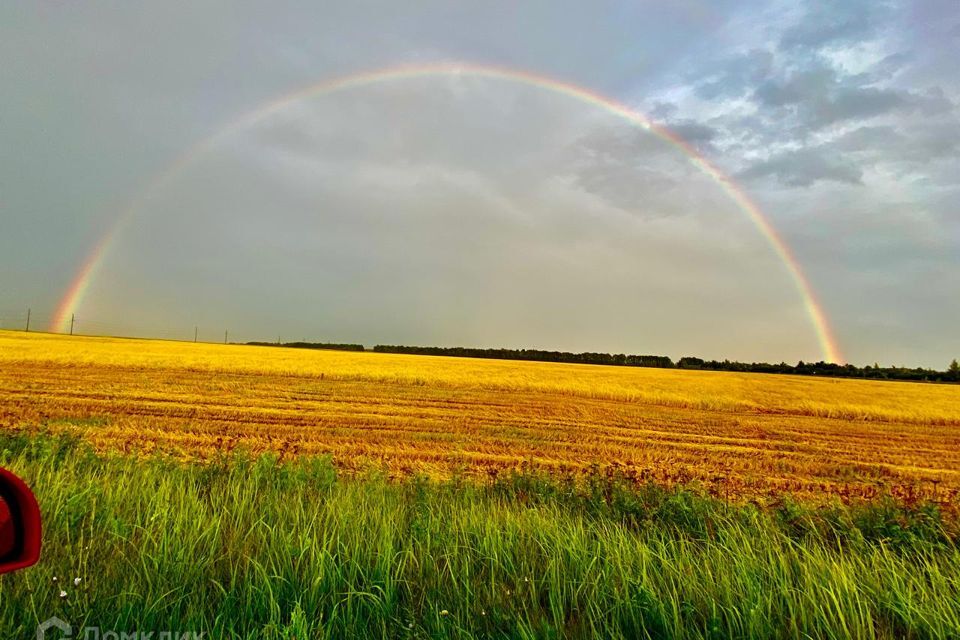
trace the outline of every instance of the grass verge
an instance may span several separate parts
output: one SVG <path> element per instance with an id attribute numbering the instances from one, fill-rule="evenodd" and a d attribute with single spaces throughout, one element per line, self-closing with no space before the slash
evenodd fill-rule
<path id="1" fill-rule="evenodd" d="M 0 436 L 0 464 L 21 475 L 35 490 L 45 521 L 43 557 L 36 567 L 0 578 L 0 636 L 33 637 L 38 622 L 55 615 L 80 628 L 94 626 L 120 634 L 166 630 L 204 632 L 208 638 L 498 637 L 757 638 L 960 638 L 960 543 L 955 521 L 933 503 L 904 504 L 888 500 L 812 508 L 786 498 L 774 506 L 732 505 L 690 488 L 662 488 L 607 469 L 574 479 L 520 471 L 478 483 L 456 478 L 442 483 L 416 478 L 393 483 L 375 475 L 340 479 L 328 459 L 303 458 L 281 463 L 275 457 L 235 454 L 205 463 L 184 463 L 160 456 L 98 455 L 72 437 L 7 432 Z"/>

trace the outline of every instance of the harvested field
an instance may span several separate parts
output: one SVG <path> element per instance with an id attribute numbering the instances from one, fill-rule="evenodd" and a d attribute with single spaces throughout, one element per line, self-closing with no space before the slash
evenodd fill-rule
<path id="1" fill-rule="evenodd" d="M 207 458 L 228 450 L 277 451 L 284 455 L 329 454 L 339 469 L 357 471 L 378 467 L 395 476 L 423 473 L 437 478 L 459 473 L 484 477 L 521 466 L 576 473 L 594 466 L 618 465 L 631 475 L 671 484 L 700 482 L 715 494 L 733 498 L 754 498 L 787 492 L 818 499 L 831 496 L 866 498 L 881 494 L 952 501 L 960 492 L 960 388 L 944 385 L 806 378 L 757 374 L 629 368 L 343 352 L 0 332 L 0 428 L 77 433 L 99 450 L 138 453 L 162 452 L 185 458 Z"/>

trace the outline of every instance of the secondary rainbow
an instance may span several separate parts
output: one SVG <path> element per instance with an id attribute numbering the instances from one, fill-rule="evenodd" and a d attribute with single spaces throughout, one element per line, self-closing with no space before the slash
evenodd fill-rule
<path id="1" fill-rule="evenodd" d="M 237 118 L 188 149 L 166 168 L 151 179 L 134 197 L 83 262 L 58 306 L 50 331 L 63 331 L 82 302 L 111 248 L 124 227 L 137 213 L 145 202 L 206 152 L 234 133 L 255 124 L 269 115 L 303 99 L 381 82 L 435 76 L 464 76 L 497 79 L 536 87 L 572 98 L 598 107 L 654 134 L 683 151 L 694 165 L 716 182 L 751 220 L 783 263 L 802 299 L 824 359 L 831 362 L 843 363 L 841 352 L 824 312 L 797 259 L 763 212 L 742 189 L 697 150 L 666 127 L 655 123 L 644 115 L 617 101 L 570 83 L 520 70 L 467 63 L 439 63 L 420 65 L 402 65 L 350 75 L 316 83 L 284 95 Z"/>

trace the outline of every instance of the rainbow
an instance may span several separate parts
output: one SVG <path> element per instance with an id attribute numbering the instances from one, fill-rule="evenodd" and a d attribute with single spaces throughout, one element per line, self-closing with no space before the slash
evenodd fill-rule
<path id="1" fill-rule="evenodd" d="M 434 76 L 465 76 L 496 79 L 536 87 L 592 105 L 621 118 L 631 124 L 649 131 L 684 152 L 695 166 L 719 185 L 753 223 L 785 266 L 802 300 L 825 360 L 839 363 L 843 362 L 840 350 L 824 312 L 799 263 L 784 240 L 779 236 L 768 218 L 743 190 L 698 151 L 664 126 L 658 125 L 642 114 L 621 103 L 573 84 L 524 71 L 469 63 L 438 63 L 415 65 L 404 65 L 354 74 L 316 83 L 281 96 L 233 120 L 177 157 L 169 166 L 151 179 L 134 197 L 83 262 L 58 306 L 49 330 L 63 332 L 72 315 L 78 309 L 102 265 L 106 255 L 123 229 L 147 200 L 180 174 L 197 159 L 233 133 L 253 125 L 269 115 L 303 99 L 383 82 Z"/>

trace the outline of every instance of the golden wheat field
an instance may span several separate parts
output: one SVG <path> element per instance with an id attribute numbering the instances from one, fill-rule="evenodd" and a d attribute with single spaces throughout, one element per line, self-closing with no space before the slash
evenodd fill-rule
<path id="1" fill-rule="evenodd" d="M 882 492 L 951 500 L 960 494 L 960 390 L 957 386 L 765 375 L 451 358 L 0 332 L 0 428 L 68 432 L 80 435 L 101 450 L 134 453 L 160 451 L 181 457 L 204 458 L 237 448 L 255 453 L 272 450 L 284 456 L 327 453 L 346 472 L 377 468 L 395 476 L 410 473 L 486 475 L 521 466 L 576 473 L 594 466 L 617 465 L 640 477 L 668 483 L 697 481 L 712 491 L 733 497 L 754 498 L 787 491 L 808 496 L 869 497 Z"/>

